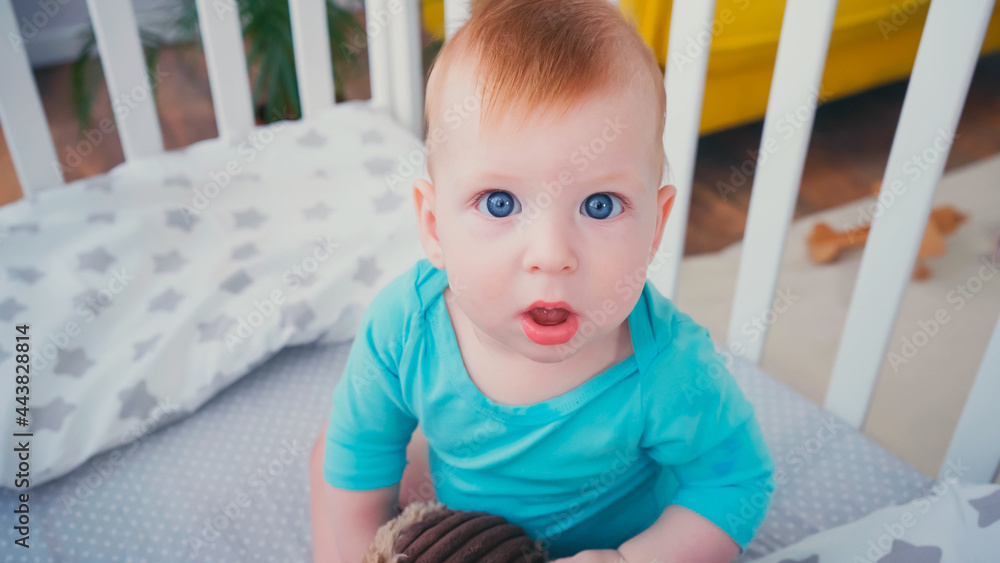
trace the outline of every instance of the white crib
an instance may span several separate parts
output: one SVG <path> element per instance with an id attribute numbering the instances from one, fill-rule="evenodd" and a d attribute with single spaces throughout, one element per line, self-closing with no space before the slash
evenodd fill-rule
<path id="1" fill-rule="evenodd" d="M 873 222 L 830 381 L 825 407 L 859 429 L 864 424 L 875 384 L 930 212 L 932 198 L 947 159 L 937 157 L 916 181 L 904 176 L 903 167 L 914 156 L 933 148 L 942 131 L 954 135 L 994 2 L 989 0 L 932 1 L 882 184 L 897 196 Z M 727 344 L 730 354 L 759 363 L 765 338 L 746 339 L 738 328 L 771 308 L 784 245 L 800 183 L 837 0 L 787 0 L 761 144 L 775 143 L 780 147 L 757 165 Z M 674 297 L 690 199 L 714 8 L 713 0 L 674 0 L 665 81 L 668 102 L 664 143 L 678 195 L 659 252 L 665 264 L 649 275 L 665 296 Z M 0 73 L 0 118 L 25 195 L 59 187 L 64 181 L 10 1 L 0 0 Z M 372 103 L 418 137 L 423 137 L 423 89 L 418 1 L 414 0 L 366 0 Z M 162 135 L 147 82 L 133 9 L 129 0 L 88 0 L 111 100 L 131 99 L 130 110 L 116 117 L 126 161 L 163 154 Z M 196 0 L 220 138 L 239 138 L 256 128 L 235 0 Z M 972 468 L 962 478 L 973 483 L 993 482 L 1000 467 L 1000 408 L 1000 323 L 998 319 L 945 459 L 961 459 Z M 304 121 L 335 105 L 324 0 L 289 0 Z M 450 37 L 468 16 L 468 0 L 445 1 L 446 37 Z M 807 116 L 789 139 L 778 135 L 779 119 L 789 111 Z M 688 60 L 682 66 L 674 59 L 683 49 Z"/>

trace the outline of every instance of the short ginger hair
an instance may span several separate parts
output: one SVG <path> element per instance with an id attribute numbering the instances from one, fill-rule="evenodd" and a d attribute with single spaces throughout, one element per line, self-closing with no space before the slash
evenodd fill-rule
<path id="1" fill-rule="evenodd" d="M 666 102 L 662 71 L 652 51 L 637 33 L 634 21 L 627 20 L 619 9 L 606 0 L 472 0 L 470 17 L 443 46 L 430 68 L 425 101 L 425 128 L 429 136 L 441 116 L 440 104 L 449 68 L 460 60 L 474 69 L 475 82 L 483 88 L 479 125 L 481 131 L 493 130 L 499 123 L 512 117 L 522 125 L 539 109 L 557 111 L 559 117 L 587 96 L 597 93 L 623 94 L 635 88 L 652 95 L 657 124 L 654 142 L 662 147 Z"/>

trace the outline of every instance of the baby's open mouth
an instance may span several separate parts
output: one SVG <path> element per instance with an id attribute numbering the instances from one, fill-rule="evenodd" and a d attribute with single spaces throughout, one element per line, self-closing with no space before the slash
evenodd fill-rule
<path id="1" fill-rule="evenodd" d="M 578 316 L 566 302 L 553 302 L 537 301 L 519 315 L 523 332 L 527 338 L 537 344 L 544 345 L 557 345 L 566 343 L 573 338 L 577 331 L 579 324 Z"/>
<path id="2" fill-rule="evenodd" d="M 568 318 L 570 313 L 566 309 L 560 308 L 549 309 L 538 307 L 528 311 L 528 315 L 539 325 L 548 326 L 556 325 L 562 323 Z"/>

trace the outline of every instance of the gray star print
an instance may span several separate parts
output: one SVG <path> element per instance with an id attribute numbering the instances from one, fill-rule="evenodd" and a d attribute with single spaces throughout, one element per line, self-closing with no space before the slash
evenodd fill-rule
<path id="1" fill-rule="evenodd" d="M 72 298 L 74 308 L 78 313 L 82 315 L 81 309 L 89 310 L 96 316 L 105 308 L 111 304 L 104 299 L 99 299 L 100 295 L 98 291 L 93 289 L 88 289 Z"/>
<path id="2" fill-rule="evenodd" d="M 144 357 L 147 352 L 153 348 L 156 342 L 160 338 L 159 334 L 143 341 L 133 342 L 134 352 L 132 360 L 134 363 Z"/>
<path id="3" fill-rule="evenodd" d="M 164 178 L 164 186 L 174 186 L 187 188 L 191 186 L 191 181 L 185 176 L 181 174 Z"/>
<path id="4" fill-rule="evenodd" d="M 978 526 L 984 528 L 990 526 L 1000 520 L 1000 490 L 998 490 L 987 496 L 969 501 L 970 505 L 974 507 L 979 513 Z"/>
<path id="5" fill-rule="evenodd" d="M 6 352 L 1 346 L 0 348 L 0 364 L 2 364 L 7 358 L 11 357 L 11 354 Z"/>
<path id="6" fill-rule="evenodd" d="M 297 141 L 300 145 L 310 147 L 320 147 L 326 144 L 326 138 L 319 134 L 314 129 L 310 129 L 310 131 L 305 135 L 297 139 Z"/>
<path id="7" fill-rule="evenodd" d="M 306 219 L 314 219 L 323 221 L 327 219 L 332 210 L 324 202 L 320 202 L 309 208 L 303 210 Z"/>
<path id="8" fill-rule="evenodd" d="M 395 162 L 394 160 L 382 157 L 375 157 L 364 162 L 364 166 L 368 172 L 370 174 L 374 176 L 382 176 L 391 171 Z"/>
<path id="9" fill-rule="evenodd" d="M 32 406 L 30 413 L 30 427 L 33 432 L 38 432 L 43 429 L 48 429 L 54 432 L 58 431 L 62 425 L 67 414 L 75 408 L 75 406 L 66 402 L 61 398 L 57 398 L 48 404 L 43 406 Z"/>
<path id="10" fill-rule="evenodd" d="M 373 143 L 377 144 L 382 143 L 383 139 L 380 133 L 376 130 L 370 130 L 363 133 L 361 138 L 362 144 Z"/>
<path id="11" fill-rule="evenodd" d="M 104 222 L 109 223 L 113 223 L 115 218 L 115 212 L 99 212 L 90 214 L 87 219 L 88 223 Z"/>
<path id="12" fill-rule="evenodd" d="M 242 260 L 254 256 L 259 252 L 253 243 L 248 243 L 232 250 L 231 258 L 235 260 Z"/>
<path id="13" fill-rule="evenodd" d="M 376 279 L 381 274 L 381 270 L 377 267 L 374 257 L 358 258 L 358 267 L 353 277 L 353 279 L 360 281 L 370 287 L 374 285 Z"/>
<path id="14" fill-rule="evenodd" d="M 28 284 L 34 284 L 39 279 L 44 276 L 43 272 L 32 267 L 22 268 L 18 268 L 8 267 L 8 274 L 10 279 L 22 281 Z"/>
<path id="15" fill-rule="evenodd" d="M 63 374 L 77 377 L 81 377 L 85 371 L 95 364 L 87 357 L 82 346 L 71 350 L 58 349 L 58 359 L 57 364 L 53 370 L 53 374 Z"/>
<path id="16" fill-rule="evenodd" d="M 319 177 L 323 177 L 323 178 L 327 177 L 327 175 L 325 171 L 321 169 L 320 169 L 315 172 L 315 176 Z"/>
<path id="17" fill-rule="evenodd" d="M 215 340 L 223 340 L 229 328 L 237 323 L 234 319 L 223 314 L 221 314 L 213 320 L 207 323 L 199 323 L 198 328 L 200 332 L 200 342 Z"/>
<path id="18" fill-rule="evenodd" d="M 190 232 L 194 225 L 199 220 L 184 208 L 183 208 L 166 211 L 167 217 L 166 222 L 166 226 L 171 227 L 175 227 L 185 231 Z"/>
<path id="19" fill-rule="evenodd" d="M 38 223 L 24 223 L 20 224 L 9 225 L 9 233 L 20 232 L 31 232 L 35 234 L 39 233 L 39 228 Z"/>
<path id="20" fill-rule="evenodd" d="M 819 563 L 819 555 L 812 555 L 804 559 L 798 560 L 784 559 L 778 563 Z"/>
<path id="21" fill-rule="evenodd" d="M 182 300 L 184 296 L 176 292 L 173 288 L 169 288 L 161 294 L 150 301 L 148 309 L 150 312 L 158 310 L 169 311 L 173 311 L 178 303 Z"/>
<path id="22" fill-rule="evenodd" d="M 26 308 L 19 303 L 12 297 L 0 303 L 0 320 L 9 321 L 13 319 L 20 311 L 26 310 Z"/>
<path id="23" fill-rule="evenodd" d="M 918 547 L 901 540 L 893 540 L 892 547 L 890 553 L 878 560 L 878 563 L 940 563 L 942 555 L 942 550 L 935 546 L 922 546 Z"/>
<path id="24" fill-rule="evenodd" d="M 174 272 L 180 269 L 187 261 L 187 260 L 182 257 L 176 249 L 162 255 L 153 255 L 155 265 L 154 268 L 154 273 Z"/>
<path id="25" fill-rule="evenodd" d="M 267 219 L 265 215 L 261 215 L 255 208 L 251 208 L 246 211 L 234 213 L 235 223 L 235 228 L 245 228 L 256 229 Z"/>
<path id="26" fill-rule="evenodd" d="M 150 394 L 147 388 L 146 380 L 142 379 L 130 389 L 124 389 L 118 393 L 119 400 L 121 401 L 122 405 L 119 415 L 119 419 L 125 419 L 131 417 L 139 418 L 140 420 L 145 419 L 156 405 L 156 398 Z"/>
<path id="27" fill-rule="evenodd" d="M 78 255 L 79 263 L 78 269 L 91 269 L 101 273 L 105 273 L 107 269 L 116 259 L 107 252 L 103 246 L 100 246 L 91 251 Z"/>
<path id="28" fill-rule="evenodd" d="M 282 308 L 282 327 L 292 324 L 300 331 L 304 330 L 316 317 L 311 308 L 304 302 L 288 305 Z"/>
<path id="29" fill-rule="evenodd" d="M 389 189 L 384 194 L 378 198 L 374 200 L 375 209 L 377 213 L 382 213 L 393 210 L 401 204 L 404 198 L 399 197 Z"/>
<path id="30" fill-rule="evenodd" d="M 241 269 L 222 282 L 220 288 L 237 295 L 239 293 L 254 281 L 249 277 L 245 271 Z"/>

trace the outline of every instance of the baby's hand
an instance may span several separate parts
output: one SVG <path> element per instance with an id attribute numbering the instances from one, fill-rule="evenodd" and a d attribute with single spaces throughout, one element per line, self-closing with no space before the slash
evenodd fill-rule
<path id="1" fill-rule="evenodd" d="M 630 563 L 616 550 L 584 550 L 571 557 L 556 559 L 550 563 Z"/>

